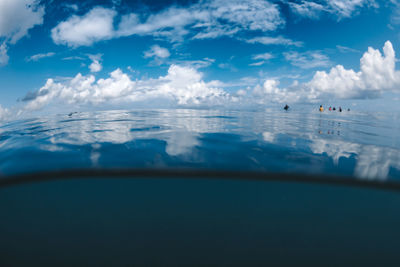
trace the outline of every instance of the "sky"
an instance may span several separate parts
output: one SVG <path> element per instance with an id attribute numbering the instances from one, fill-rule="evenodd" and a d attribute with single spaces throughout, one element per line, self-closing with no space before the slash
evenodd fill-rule
<path id="1" fill-rule="evenodd" d="M 331 105 L 357 105 L 372 108 L 397 108 L 400 97 L 400 72 L 396 67 L 397 60 L 395 52 L 400 50 L 400 1 L 358 0 L 233 0 L 229 1 L 215 0 L 156 1 L 146 0 L 130 1 L 124 0 L 76 1 L 0 0 L 0 118 L 6 118 L 16 114 L 30 114 L 37 111 L 59 112 L 63 110 L 132 108 L 143 107 L 157 108 L 174 107 L 200 108 L 261 106 L 304 103 Z"/>

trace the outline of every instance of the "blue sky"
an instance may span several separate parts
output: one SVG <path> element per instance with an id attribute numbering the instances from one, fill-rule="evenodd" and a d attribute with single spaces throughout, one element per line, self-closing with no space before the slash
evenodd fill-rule
<path id="1" fill-rule="evenodd" d="M 12 112 L 27 112 L 65 105 L 95 108 L 149 106 L 155 108 L 167 106 L 192 107 L 200 106 L 263 105 L 274 103 L 336 103 L 376 99 L 377 106 L 397 105 L 400 89 L 400 72 L 396 70 L 395 51 L 399 51 L 400 1 L 356 0 L 298 0 L 200 1 L 127 1 L 123 0 L 73 1 L 0 0 L 0 116 Z"/>

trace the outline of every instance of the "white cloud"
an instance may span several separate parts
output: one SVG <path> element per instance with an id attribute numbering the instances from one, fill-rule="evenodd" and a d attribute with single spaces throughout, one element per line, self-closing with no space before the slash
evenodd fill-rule
<path id="1" fill-rule="evenodd" d="M 400 84 L 400 72 L 395 70 L 395 64 L 396 60 L 394 51 L 391 42 L 387 41 L 383 48 L 383 55 L 377 50 L 369 47 L 367 52 L 363 56 L 360 61 L 360 71 L 356 72 L 351 69 L 347 70 L 343 66 L 339 65 L 331 69 L 329 73 L 322 71 L 317 71 L 312 80 L 307 85 L 311 90 L 311 97 L 316 98 L 326 94 L 341 98 L 366 98 L 370 97 L 374 98 L 379 96 L 384 91 L 398 91 Z"/>
<path id="2" fill-rule="evenodd" d="M 32 57 L 27 58 L 28 63 L 30 61 L 37 61 L 43 58 L 50 57 L 54 56 L 56 54 L 53 52 L 49 52 L 47 53 L 41 53 L 34 55 L 30 56 Z"/>
<path id="3" fill-rule="evenodd" d="M 146 58 L 153 57 L 163 59 L 168 58 L 170 55 L 170 51 L 169 53 L 168 49 L 161 47 L 158 45 L 155 45 L 151 46 L 150 50 L 149 50 L 144 53 L 144 57 Z"/>
<path id="4" fill-rule="evenodd" d="M 179 65 L 193 68 L 197 69 L 209 67 L 211 65 L 215 62 L 215 59 L 207 58 L 207 57 L 200 60 L 175 60 L 174 63 L 175 65 Z"/>
<path id="5" fill-rule="evenodd" d="M 228 70 L 232 72 L 237 72 L 238 70 L 232 63 L 228 62 L 224 63 L 217 64 L 219 65 L 217 66 L 221 69 Z"/>
<path id="6" fill-rule="evenodd" d="M 140 22 L 140 15 L 133 13 L 122 16 L 116 35 L 119 36 L 142 35 L 151 35 L 159 37 L 166 37 L 175 41 L 182 38 L 182 36 L 188 33 L 184 28 L 186 26 L 195 22 L 198 15 L 197 13 L 191 14 L 189 10 L 182 8 L 177 8 L 173 7 L 154 14 L 149 15 L 144 23 Z"/>
<path id="7" fill-rule="evenodd" d="M 337 15 L 339 19 L 341 18 L 345 18 L 350 17 L 356 12 L 358 8 L 365 6 L 367 6 L 378 7 L 377 3 L 373 0 L 330 0 L 332 1 L 327 1 L 329 9 L 329 11 Z"/>
<path id="8" fill-rule="evenodd" d="M 325 0 L 323 1 L 302 1 L 298 3 L 289 3 L 291 10 L 299 16 L 314 19 L 318 19 L 322 13 L 327 13 L 336 16 L 339 21 L 344 18 L 348 18 L 358 13 L 359 9 L 363 7 L 373 7 L 377 9 L 378 5 L 375 0 Z"/>
<path id="9" fill-rule="evenodd" d="M 398 0 L 390 0 L 391 7 L 392 13 L 390 17 L 390 19 L 391 25 L 388 26 L 392 27 L 394 25 L 399 25 L 400 23 L 400 1 Z"/>
<path id="10" fill-rule="evenodd" d="M 241 31 L 260 31 L 264 32 L 273 31 L 285 24 L 285 20 L 281 17 L 278 5 L 265 0 L 253 0 L 243 1 L 235 0 L 227 2 L 220 0 L 213 1 L 207 0 L 185 7 L 172 6 L 153 14 L 128 13 L 121 16 L 117 27 L 113 28 L 114 18 L 117 14 L 114 10 L 97 7 L 93 9 L 85 15 L 80 17 L 75 15 L 57 25 L 52 31 L 52 38 L 56 44 L 66 44 L 73 47 L 90 45 L 97 41 L 133 35 L 149 35 L 154 37 L 167 39 L 173 42 L 181 42 L 185 36 L 195 39 L 216 38 L 222 36 L 232 36 Z"/>
<path id="11" fill-rule="evenodd" d="M 265 61 L 257 61 L 259 62 L 250 63 L 249 66 L 260 66 L 266 63 Z"/>
<path id="12" fill-rule="evenodd" d="M 65 8 L 69 9 L 73 11 L 78 11 L 79 8 L 77 4 L 65 4 Z"/>
<path id="13" fill-rule="evenodd" d="M 8 64 L 9 56 L 7 54 L 7 46 L 5 42 L 0 45 L 0 66 L 3 66 Z"/>
<path id="14" fill-rule="evenodd" d="M 92 61 L 92 62 L 89 66 L 90 71 L 93 72 L 98 72 L 102 70 L 102 66 L 100 62 L 101 62 L 101 54 L 96 54 L 98 55 L 89 55 L 89 57 Z"/>
<path id="15" fill-rule="evenodd" d="M 251 30 L 272 31 L 277 29 L 280 25 L 284 24 L 284 20 L 280 17 L 280 13 L 277 6 L 267 1 L 259 0 L 242 1 L 238 0 L 229 1 L 229 5 L 225 0 L 219 0 L 215 1 L 210 1 L 209 7 L 212 11 L 212 16 L 215 18 L 226 20 L 234 24 L 240 25 L 243 28 Z"/>
<path id="16" fill-rule="evenodd" d="M 284 24 L 284 20 L 281 17 L 277 5 L 271 3 L 263 0 L 252 0 L 244 2 L 236 0 L 227 2 L 220 0 L 215 1 L 206 1 L 193 5 L 188 8 L 170 8 L 157 14 L 149 16 L 146 22 L 137 24 L 133 29 L 140 29 L 135 32 L 149 33 L 152 34 L 159 30 L 163 30 L 166 35 L 169 27 L 173 28 L 172 33 L 185 34 L 189 33 L 182 28 L 190 25 L 192 29 L 196 29 L 199 32 L 192 38 L 196 39 L 215 38 L 222 36 L 231 36 L 241 30 L 251 30 L 272 31 L 276 30 L 279 26 Z M 121 27 L 123 32 L 126 27 Z M 137 20 L 137 17 L 131 20 Z"/>
<path id="17" fill-rule="evenodd" d="M 175 65 L 171 65 L 166 76 L 162 76 L 157 79 L 138 80 L 132 81 L 129 76 L 118 69 L 111 73 L 109 78 L 96 80 L 93 75 L 84 76 L 79 74 L 69 81 L 57 82 L 50 78 L 43 87 L 36 93 L 36 97 L 27 103 L 26 108 L 28 110 L 39 109 L 51 103 L 82 104 L 86 104 L 95 105 L 103 103 L 112 104 L 125 103 L 148 102 L 154 106 L 154 100 L 162 99 L 164 103 L 169 103 L 173 105 L 205 105 L 216 104 L 224 102 L 229 98 L 229 94 L 217 87 L 221 84 L 215 81 L 207 82 L 202 81 L 202 74 L 193 68 Z"/>
<path id="18" fill-rule="evenodd" d="M 36 25 L 40 25 L 43 21 L 44 11 L 44 7 L 39 5 L 37 1 L 33 0 L 2 0 L 0 3 L 0 37 L 5 37 L 12 44 L 16 43 L 17 41 L 28 33 L 28 30 L 32 28 Z"/>
<path id="19" fill-rule="evenodd" d="M 78 74 L 72 79 L 57 81 L 50 78 L 40 90 L 24 98 L 27 110 L 38 109 L 47 105 L 61 103 L 77 105 L 112 105 L 144 103 L 153 107 L 164 106 L 188 106 L 239 105 L 291 102 L 312 102 L 324 99 L 357 99 L 377 98 L 384 92 L 400 92 L 400 72 L 395 69 L 395 53 L 391 44 L 388 40 L 383 47 L 383 56 L 380 51 L 370 47 L 360 60 L 360 70 L 357 72 L 351 69 L 345 69 L 341 64 L 331 68 L 329 72 L 317 71 L 310 81 L 303 83 L 294 80 L 290 86 L 281 87 L 278 78 L 267 78 L 262 85 L 255 85 L 252 91 L 248 86 L 250 81 L 240 84 L 240 92 L 230 94 L 222 89 L 229 85 L 219 81 L 204 82 L 202 73 L 190 65 L 170 65 L 167 75 L 154 79 L 139 79 L 133 80 L 125 73 L 118 69 L 112 72 L 108 78 L 96 80 L 95 76 Z M 264 54 L 256 58 L 270 57 Z M 247 85 L 246 92 L 242 89 Z M 210 58 L 207 62 L 214 62 Z"/>
<path id="20" fill-rule="evenodd" d="M 265 53 L 261 54 L 253 55 L 252 58 L 254 60 L 268 60 L 274 57 L 271 53 Z"/>
<path id="21" fill-rule="evenodd" d="M 296 3 L 290 2 L 289 5 L 293 12 L 296 13 L 301 16 L 304 17 L 315 19 L 319 18 L 321 12 L 325 10 L 326 8 L 321 4 L 309 1 L 303 1 L 299 3 Z"/>
<path id="22" fill-rule="evenodd" d="M 200 5 L 195 8 L 207 14 L 195 27 L 202 29 L 202 31 L 195 36 L 194 39 L 215 38 L 221 36 L 232 36 L 237 32 L 241 30 L 259 30 L 265 32 L 270 31 L 274 31 L 279 27 L 285 24 L 285 21 L 281 18 L 279 10 L 276 4 L 273 4 L 268 1 L 258 0 L 241 1 L 237 0 L 227 2 L 222 0 L 205 2 L 205 5 Z M 228 23 L 223 23 L 222 21 L 226 21 Z"/>
<path id="23" fill-rule="evenodd" d="M 60 23 L 54 28 L 52 29 L 51 34 L 53 41 L 57 44 L 65 44 L 72 47 L 83 46 L 89 46 L 98 41 L 105 40 L 113 38 L 114 34 L 113 20 L 117 13 L 113 10 L 100 7 L 95 7 L 86 14 L 80 17 L 76 15 L 71 16 L 69 19 Z"/>
<path id="24" fill-rule="evenodd" d="M 253 43 L 251 44 L 258 43 L 266 45 L 277 45 L 294 46 L 299 47 L 303 46 L 303 43 L 299 41 L 294 41 L 290 39 L 280 36 L 276 37 L 264 36 L 260 37 L 256 37 L 251 39 L 245 40 L 248 43 Z"/>
<path id="25" fill-rule="evenodd" d="M 240 31 L 240 28 L 236 27 L 233 28 L 228 26 L 217 26 L 213 25 L 212 27 L 209 27 L 209 29 L 198 33 L 192 38 L 195 39 L 214 39 L 223 36 L 232 36 L 236 34 L 236 33 Z"/>
<path id="26" fill-rule="evenodd" d="M 266 63 L 266 62 L 274 57 L 271 53 L 265 53 L 261 54 L 253 55 L 252 58 L 254 60 L 258 60 L 258 62 L 255 62 L 248 65 L 250 66 L 260 66 Z"/>
<path id="27" fill-rule="evenodd" d="M 65 57 L 61 59 L 63 60 L 84 60 L 86 59 L 80 56 L 68 56 L 70 57 Z"/>
<path id="28" fill-rule="evenodd" d="M 391 42 L 387 41 L 384 46 L 383 51 L 383 56 L 380 51 L 369 47 L 360 60 L 360 71 L 357 72 L 351 69 L 346 69 L 340 65 L 333 67 L 329 72 L 321 71 L 316 72 L 311 81 L 301 84 L 295 81 L 291 86 L 284 88 L 279 88 L 279 81 L 270 79 L 266 80 L 263 86 L 256 86 L 253 91 L 255 95 L 259 96 L 259 99 L 270 100 L 278 102 L 315 101 L 322 99 L 363 99 L 380 97 L 384 91 L 400 92 L 400 71 L 395 69 L 395 64 L 396 60 L 394 51 Z"/>
<path id="29" fill-rule="evenodd" d="M 336 45 L 336 48 L 342 53 L 359 53 L 362 52 L 356 49 L 340 45 Z"/>
<path id="30" fill-rule="evenodd" d="M 283 103 L 283 102 L 287 103 L 296 102 L 301 100 L 302 95 L 296 86 L 285 88 L 279 88 L 280 81 L 273 79 L 267 79 L 262 86 L 257 85 L 253 90 L 253 94 L 257 103 L 274 102 Z"/>
<path id="31" fill-rule="evenodd" d="M 303 69 L 307 69 L 321 67 L 326 67 L 332 64 L 331 63 L 329 59 L 326 55 L 325 55 L 318 51 L 308 51 L 303 53 L 295 52 L 297 51 L 293 51 L 291 52 L 285 52 L 283 53 L 286 60 L 287 60 L 293 65 L 297 67 L 299 67 Z"/>
<path id="32" fill-rule="evenodd" d="M 28 31 L 36 25 L 39 25 L 43 23 L 43 17 L 45 12 L 43 6 L 40 6 L 36 0 L 0 0 L 0 40 L 3 39 L 3 42 L 0 46 L 0 66 L 4 66 L 8 63 L 7 46 L 10 44 L 15 44 L 18 40 L 27 35 Z"/>

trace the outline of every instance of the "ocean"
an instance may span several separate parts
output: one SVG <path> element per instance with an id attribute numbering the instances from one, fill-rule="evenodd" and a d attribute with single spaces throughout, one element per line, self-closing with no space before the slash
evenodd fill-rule
<path id="1" fill-rule="evenodd" d="M 124 110 L 89 112 L 71 112 L 58 115 L 4 122 L 0 129 L 0 266 L 184 266 L 288 266 L 399 266 L 398 252 L 400 245 L 400 192 L 400 163 L 399 118 L 397 114 L 348 111 L 322 113 L 312 109 L 270 109 L 252 111 L 177 109 L 153 110 Z M 158 171 L 149 176 L 149 172 L 125 172 L 139 169 Z"/>
<path id="2" fill-rule="evenodd" d="M 122 110 L 91 112 L 76 112 L 14 121 L 2 123 L 0 127 L 0 173 L 5 176 L 43 171 L 101 168 L 113 169 L 138 168 L 158 168 L 257 171 L 262 172 L 295 173 L 325 175 L 336 175 L 369 180 L 400 180 L 400 114 L 380 113 L 363 113 L 355 111 L 329 111 L 321 112 L 308 108 L 298 110 L 271 109 L 252 111 L 207 110 L 185 109 L 143 110 Z"/>

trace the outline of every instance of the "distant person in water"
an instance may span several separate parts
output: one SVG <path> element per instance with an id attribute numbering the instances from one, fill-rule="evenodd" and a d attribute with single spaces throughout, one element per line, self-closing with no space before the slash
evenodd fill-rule
<path id="1" fill-rule="evenodd" d="M 337 108 L 333 107 L 333 111 L 337 110 L 335 109 Z"/>
<path id="2" fill-rule="evenodd" d="M 286 104 L 284 108 L 286 110 L 290 109 L 288 108 L 290 107 Z"/>
<path id="3" fill-rule="evenodd" d="M 329 110 L 330 112 L 332 109 L 330 105 Z"/>
<path id="4" fill-rule="evenodd" d="M 321 112 L 325 111 L 323 110 L 325 109 L 321 106 L 323 105 L 320 105 L 319 110 Z"/>
<path id="5" fill-rule="evenodd" d="M 339 108 L 339 112 L 342 112 L 342 108 L 340 106 Z"/>
<path id="6" fill-rule="evenodd" d="M 348 108 L 347 111 L 350 111 L 350 108 Z"/>

